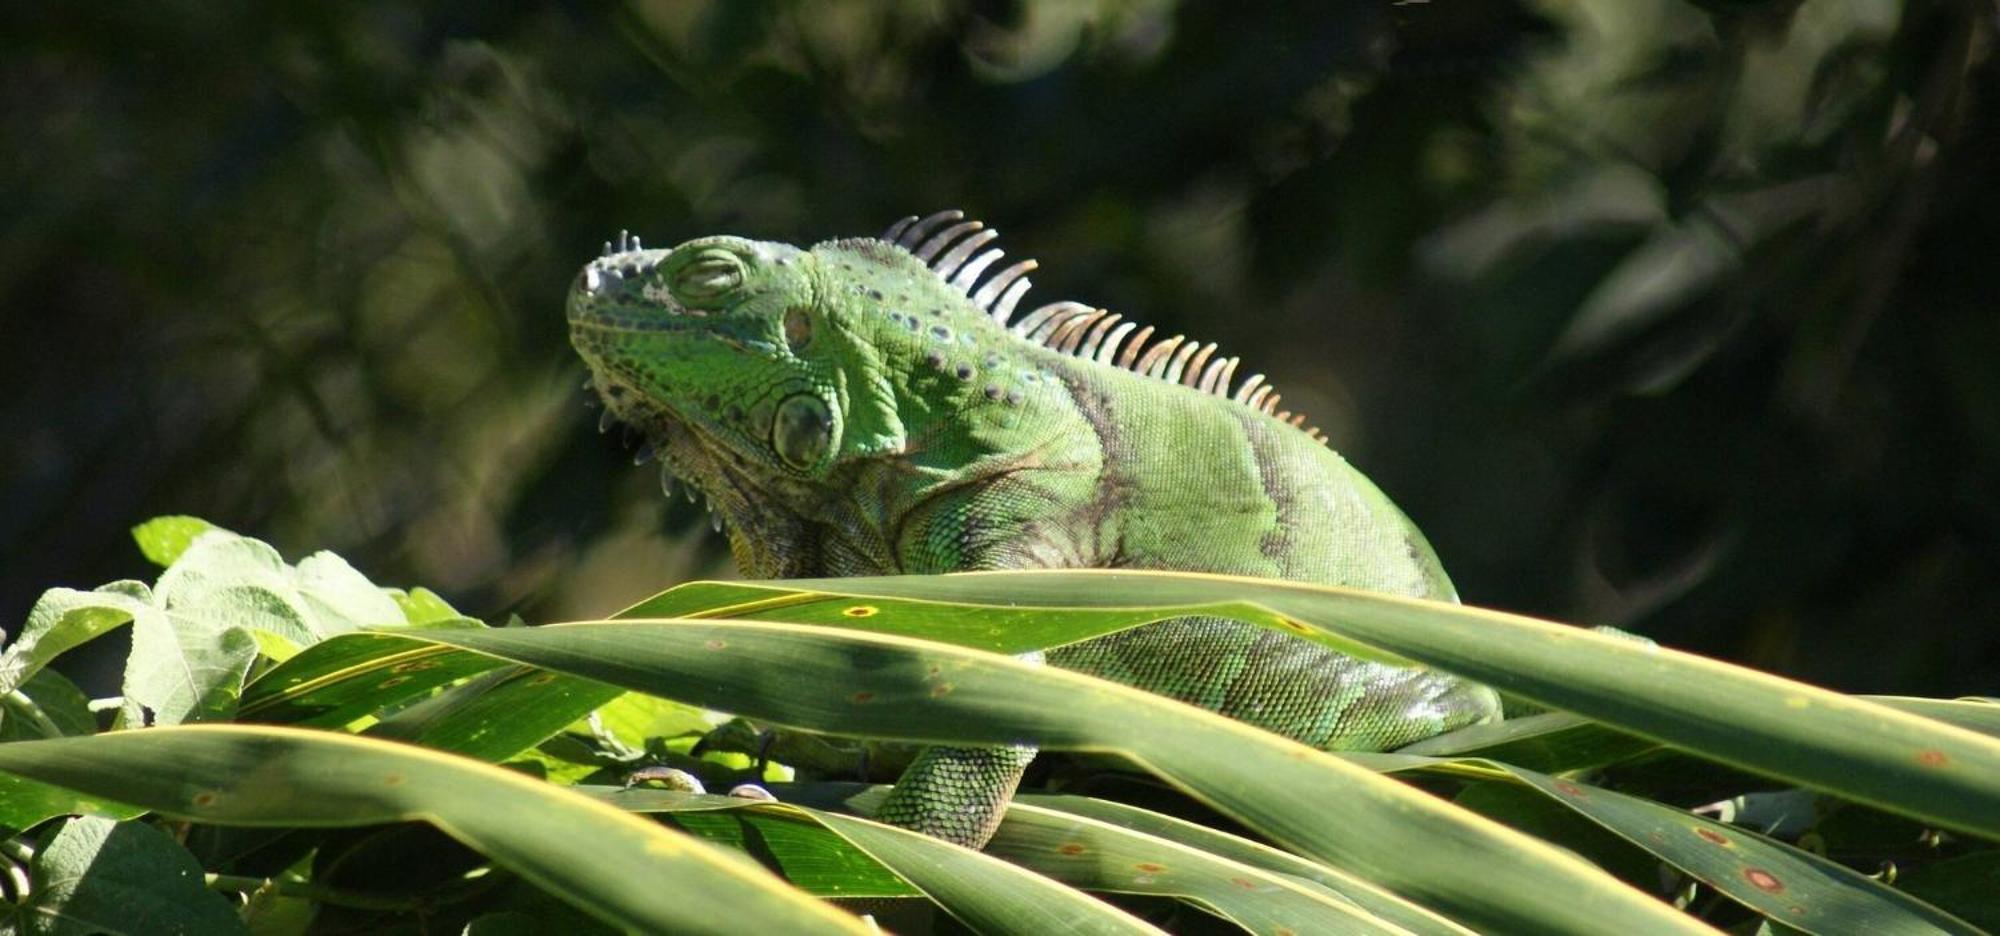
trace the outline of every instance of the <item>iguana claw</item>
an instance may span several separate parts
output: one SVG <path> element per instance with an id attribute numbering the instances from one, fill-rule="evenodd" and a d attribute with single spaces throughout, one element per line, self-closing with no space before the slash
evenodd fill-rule
<path id="1" fill-rule="evenodd" d="M 706 753 L 719 751 L 746 754 L 754 757 L 754 767 L 760 774 L 768 763 L 771 750 L 777 739 L 775 730 L 760 727 L 744 719 L 735 718 L 715 727 L 698 739 L 689 752 L 690 756 L 699 757 Z"/>

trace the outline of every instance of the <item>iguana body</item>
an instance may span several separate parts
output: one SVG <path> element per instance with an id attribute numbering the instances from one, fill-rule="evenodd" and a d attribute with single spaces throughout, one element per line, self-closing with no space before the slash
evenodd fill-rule
<path id="1" fill-rule="evenodd" d="M 703 492 L 726 527 L 737 564 L 751 577 L 835 576 L 1055 567 L 1139 568 L 1257 575 L 1452 600 L 1456 595 L 1425 539 L 1383 494 L 1286 412 L 1257 376 L 1233 385 L 1234 359 L 1214 359 L 1214 346 L 1151 337 L 1115 316 L 1070 302 L 1044 306 L 1011 322 L 1031 262 L 981 278 L 1000 253 L 984 247 L 993 234 L 949 212 L 900 223 L 881 239 L 834 240 L 807 249 L 719 236 L 652 251 L 622 237 L 582 272 L 568 302 L 572 336 L 611 415 L 644 430 L 668 471 Z M 1187 617 L 1048 651 L 1048 662 L 1177 698 L 1330 750 L 1379 750 L 1499 716 L 1493 691 L 1444 674 L 1360 661 L 1307 641 L 1226 620 Z M 933 748 L 919 754 L 879 813 L 887 820 L 977 847 L 988 837 L 1033 751 Z"/>

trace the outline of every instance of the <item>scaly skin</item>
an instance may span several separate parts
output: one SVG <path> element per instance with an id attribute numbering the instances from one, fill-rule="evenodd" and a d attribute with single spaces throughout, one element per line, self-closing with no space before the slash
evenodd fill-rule
<path id="1" fill-rule="evenodd" d="M 948 231 L 926 242 L 861 239 L 825 242 L 809 249 L 717 236 L 658 251 L 622 239 L 584 269 L 568 299 L 571 334 L 611 415 L 645 431 L 668 471 L 710 498 L 742 572 L 753 577 L 835 576 L 1055 567 L 1144 568 L 1263 576 L 1454 600 L 1454 591 L 1426 540 L 1379 490 L 1309 433 L 1261 408 L 1187 386 L 1199 377 L 1227 392 L 1229 367 L 1202 369 L 1208 355 L 1139 355 L 1150 376 L 1063 351 L 1116 345 L 1104 329 L 1008 330 L 993 291 L 947 281 L 971 248 L 925 265 L 957 236 Z M 1492 690 L 1445 674 L 1360 661 L 1304 640 L 1222 619 L 1184 617 L 1046 652 L 1047 662 L 1177 698 L 1328 750 L 1380 750 L 1500 716 Z M 878 814 L 885 820 L 978 848 L 991 834 L 1034 750 L 931 748 L 918 755 Z"/>

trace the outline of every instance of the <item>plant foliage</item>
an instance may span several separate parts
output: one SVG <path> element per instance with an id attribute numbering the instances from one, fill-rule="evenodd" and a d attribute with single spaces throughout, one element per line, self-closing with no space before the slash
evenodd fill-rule
<path id="1" fill-rule="evenodd" d="M 1614 919 L 1622 931 L 1978 932 L 2000 920 L 2000 707 L 1989 701 L 1850 697 L 1674 651 L 1517 616 L 1338 589 L 1201 575 L 1070 572 L 680 585 L 610 620 L 495 628 L 458 614 L 433 593 L 380 588 L 326 552 L 289 565 L 265 544 L 190 518 L 164 517 L 134 530 L 143 553 L 166 567 L 156 583 L 50 590 L 0 661 L 7 703 L 0 725 L 0 803 L 14 932 L 332 932 L 346 929 L 863 932 L 860 910 L 904 932 L 967 927 L 980 932 L 1597 932 Z M 1321 753 L 1195 708 L 1011 656 L 1200 609 L 1383 657 L 1455 668 L 1556 711 L 1463 730 L 1382 755 Z M 1052 752 L 984 853 L 868 821 L 881 792 L 866 761 L 912 743 L 1020 743 Z M 135 631 L 123 698 L 92 702 L 45 665 L 61 653 L 129 623 Z M 748 779 L 771 781 L 779 801 L 690 792 Z M 643 766 L 684 771 L 668 790 L 624 782 Z"/>

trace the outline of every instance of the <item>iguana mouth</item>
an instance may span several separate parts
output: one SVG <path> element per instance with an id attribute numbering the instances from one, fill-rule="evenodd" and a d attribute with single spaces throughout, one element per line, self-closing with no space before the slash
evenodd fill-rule
<path id="1" fill-rule="evenodd" d="M 748 506 L 742 494 L 747 474 L 728 447 L 708 437 L 695 422 L 688 420 L 660 401 L 651 399 L 635 386 L 619 378 L 616 362 L 592 362 L 592 375 L 583 386 L 603 407 L 598 425 L 600 433 L 610 433 L 614 427 L 624 427 L 627 445 L 637 442 L 633 458 L 635 466 L 658 460 L 662 493 L 671 499 L 678 492 L 693 504 L 699 494 L 718 533 L 726 524 L 736 526 Z"/>

